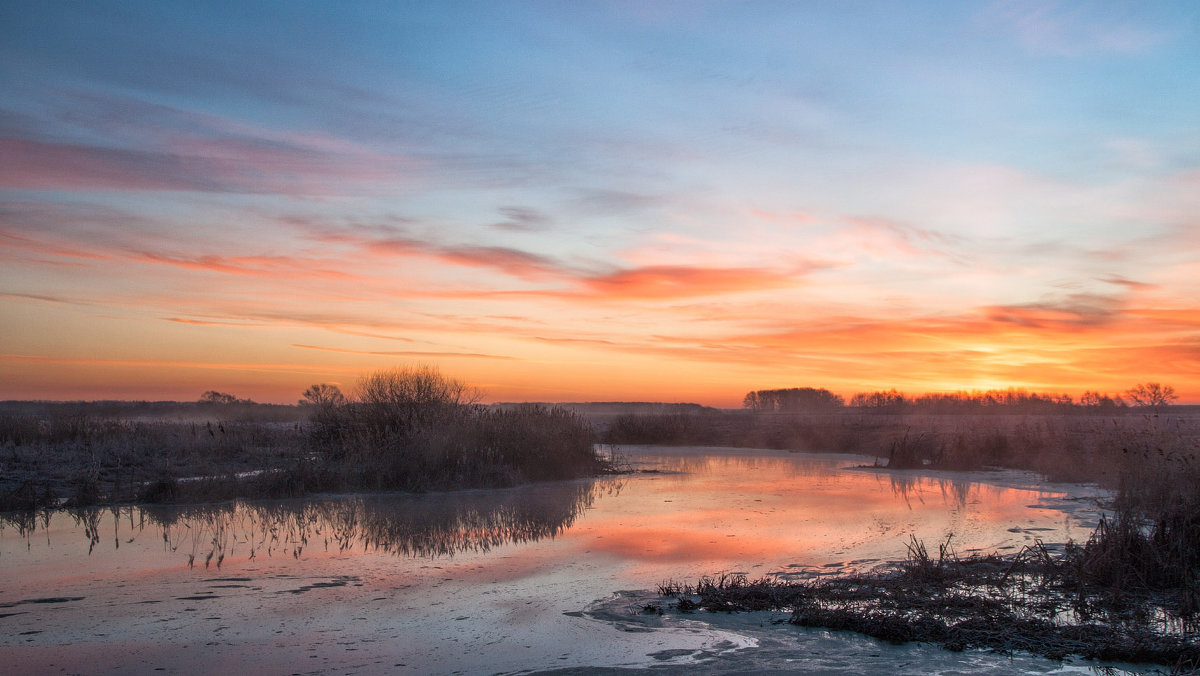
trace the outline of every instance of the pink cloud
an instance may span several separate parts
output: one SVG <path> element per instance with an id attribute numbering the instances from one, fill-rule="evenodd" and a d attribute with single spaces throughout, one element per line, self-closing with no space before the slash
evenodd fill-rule
<path id="1" fill-rule="evenodd" d="M 0 238 L 7 240 L 8 245 L 30 251 L 35 252 L 40 255 L 56 256 L 92 260 L 111 260 L 111 257 L 97 252 L 82 250 L 62 243 L 36 239 L 7 230 L 0 230 Z"/>
<path id="2" fill-rule="evenodd" d="M 358 244 L 373 253 L 385 255 L 421 256 L 442 262 L 470 267 L 489 268 L 518 278 L 538 278 L 567 274 L 566 267 L 551 258 L 537 254 L 507 247 L 485 246 L 461 246 L 441 245 L 413 238 L 398 236 L 391 236 L 380 239 L 359 239 Z"/>
<path id="3" fill-rule="evenodd" d="M 129 258 L 138 262 L 174 266 L 192 270 L 240 275 L 276 277 L 282 276 L 317 279 L 354 280 L 363 278 L 342 271 L 318 267 L 314 261 L 282 256 L 245 256 L 227 257 L 215 255 L 204 255 L 187 258 L 146 251 L 130 253 Z"/>
<path id="4" fill-rule="evenodd" d="M 183 181 L 183 175 L 191 173 L 184 168 L 180 158 L 157 153 L 101 148 L 69 144 L 48 143 L 12 138 L 0 138 L 0 153 L 5 159 L 0 165 L 0 187 L 20 189 L 125 189 L 148 190 L 199 189 L 199 176 Z"/>
<path id="5" fill-rule="evenodd" d="M 783 213 L 754 208 L 750 210 L 750 214 L 755 218 L 773 223 L 784 224 L 806 224 L 819 222 L 820 219 L 806 212 L 796 211 Z"/>
<path id="6" fill-rule="evenodd" d="M 315 195 L 372 190 L 391 189 L 409 173 L 405 160 L 381 155 L 330 155 L 314 149 L 277 145 L 257 139 L 205 139 L 181 140 L 162 149 L 113 148 L 0 137 L 0 154 L 6 159 L 0 165 L 0 187 L 41 190 L 68 190 L 183 191 Z"/>

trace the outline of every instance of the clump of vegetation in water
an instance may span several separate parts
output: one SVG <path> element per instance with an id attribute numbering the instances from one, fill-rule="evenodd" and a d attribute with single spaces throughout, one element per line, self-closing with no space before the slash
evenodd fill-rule
<path id="1" fill-rule="evenodd" d="M 431 368 L 406 368 L 380 372 L 363 378 L 352 397 L 327 394 L 315 404 L 310 440 L 322 463 L 322 483 L 337 489 L 393 489 L 416 490 L 471 486 L 508 486 L 527 481 L 576 478 L 598 474 L 609 468 L 594 450 L 594 431 L 582 417 L 565 409 L 532 404 L 503 409 L 475 405 L 475 395 L 460 381 L 448 378 Z"/>

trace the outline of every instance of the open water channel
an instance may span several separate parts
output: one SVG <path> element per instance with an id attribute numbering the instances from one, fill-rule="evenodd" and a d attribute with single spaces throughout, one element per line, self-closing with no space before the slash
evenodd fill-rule
<path id="1" fill-rule="evenodd" d="M 1085 540 L 1097 521 L 1102 491 L 1079 485 L 1038 485 L 1033 475 L 1013 472 L 941 473 L 871 469 L 872 457 L 739 449 L 628 447 L 617 450 L 638 471 L 613 478 L 439 494 L 348 496 L 182 508 L 150 507 L 49 513 L 30 520 L 6 516 L 0 535 L 0 670 L 25 673 L 454 673 L 603 672 L 651 668 L 668 672 L 949 673 L 1090 673 L 1097 665 L 974 652 L 953 653 L 928 645 L 894 646 L 858 635 L 805 629 L 777 623 L 785 614 L 643 614 L 657 583 L 725 572 L 791 576 L 826 574 L 903 558 L 911 535 L 933 546 L 949 537 L 957 553 L 1009 551 L 1040 539 L 1048 543 Z"/>

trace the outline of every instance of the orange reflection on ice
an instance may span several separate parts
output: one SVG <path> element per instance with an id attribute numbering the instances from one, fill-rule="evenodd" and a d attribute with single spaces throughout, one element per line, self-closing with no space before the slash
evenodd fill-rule
<path id="1" fill-rule="evenodd" d="M 816 566 L 854 561 L 903 558 L 911 535 L 932 546 L 950 537 L 958 551 L 1015 546 L 1040 534 L 1056 531 L 1062 539 L 1083 537 L 1088 525 L 1044 507 L 1061 494 L 1022 487 L 1004 487 L 980 483 L 988 477 L 979 473 L 937 473 L 932 476 L 855 467 L 865 459 L 763 451 L 683 449 L 655 450 L 654 465 L 675 472 L 641 477 L 623 492 L 620 511 L 599 509 L 587 515 L 568 535 L 593 555 L 601 553 L 626 562 L 650 577 L 670 571 L 663 564 L 671 564 L 679 571 L 713 572 L 761 568 L 763 573 L 783 571 L 790 566 Z M 1018 475 L 995 475 L 996 479 L 1016 480 Z"/>
<path id="2" fill-rule="evenodd" d="M 485 584 L 593 576 L 598 568 L 622 584 L 653 585 L 662 580 L 731 571 L 762 575 L 825 567 L 867 567 L 879 561 L 903 558 L 913 536 L 932 549 L 949 538 L 958 553 L 1017 547 L 1038 538 L 1050 542 L 1085 539 L 1095 514 L 1083 502 L 1062 500 L 1064 493 L 1033 488 L 1032 477 L 1015 473 L 886 471 L 870 467 L 870 457 L 738 449 L 622 448 L 642 472 L 612 479 L 539 484 L 498 491 L 465 491 L 424 495 L 377 495 L 175 508 L 155 507 L 58 514 L 30 538 L 0 537 L 0 571 L 20 573 L 28 584 L 66 584 L 82 576 L 161 574 L 211 576 L 257 570 L 344 570 L 356 575 L 374 567 L 396 584 L 415 578 L 470 580 Z M 100 534 L 90 545 L 87 533 Z"/>

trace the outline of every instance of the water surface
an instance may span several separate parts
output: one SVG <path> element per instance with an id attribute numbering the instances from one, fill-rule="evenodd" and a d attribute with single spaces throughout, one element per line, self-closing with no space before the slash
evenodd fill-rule
<path id="1" fill-rule="evenodd" d="M 956 654 L 925 646 L 892 647 L 862 637 L 774 625 L 761 616 L 650 618 L 635 614 L 646 593 L 661 581 L 722 572 L 800 576 L 871 566 L 904 556 L 911 536 L 932 545 L 948 539 L 959 553 L 1012 549 L 1035 541 L 1083 540 L 1095 525 L 1097 491 L 1077 486 L 1037 487 L 1031 475 L 1009 472 L 951 473 L 890 472 L 861 467 L 871 458 L 737 449 L 635 447 L 621 449 L 638 473 L 600 480 L 542 484 L 506 490 L 414 495 L 330 496 L 310 500 L 253 502 L 186 508 L 130 508 L 50 513 L 29 521 L 8 519 L 0 535 L 0 640 L 11 663 L 26 670 L 125 670 L 312 672 L 518 672 L 561 668 L 654 666 L 685 670 L 698 659 L 717 669 L 754 664 L 831 670 L 877 668 L 899 673 L 935 670 L 1010 673 L 1015 663 L 982 654 Z M 1062 665 L 1028 658 L 1021 668 L 1034 672 L 1058 671 Z"/>

